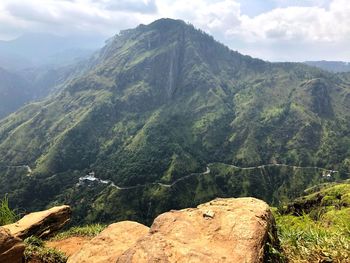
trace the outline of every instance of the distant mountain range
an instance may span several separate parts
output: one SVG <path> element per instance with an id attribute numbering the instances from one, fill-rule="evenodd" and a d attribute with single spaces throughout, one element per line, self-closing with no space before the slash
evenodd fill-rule
<path id="1" fill-rule="evenodd" d="M 306 61 L 305 64 L 316 67 L 321 68 L 321 69 L 336 73 L 345 72 L 350 72 L 350 64 L 349 62 L 337 61 Z"/>
<path id="2" fill-rule="evenodd" d="M 123 31 L 108 41 L 106 45 L 87 61 L 78 73 L 73 73 L 68 81 L 63 84 L 59 92 L 40 102 L 30 104 L 0 122 L 0 181 L 0 196 L 8 192 L 12 201 L 17 207 L 35 210 L 60 202 L 71 204 L 79 222 L 108 221 L 127 218 L 148 223 L 156 215 L 169 209 L 190 206 L 209 200 L 216 196 L 256 196 L 274 204 L 300 195 L 304 189 L 318 182 L 347 177 L 350 170 L 350 85 L 345 75 L 334 74 L 300 63 L 272 63 L 239 54 L 216 41 L 209 35 L 180 20 L 162 19 L 149 24 Z M 28 175 L 28 165 L 32 171 Z"/>
<path id="3" fill-rule="evenodd" d="M 31 67 L 36 67 L 49 64 L 54 65 L 70 64 L 75 61 L 84 58 L 102 46 L 104 42 L 103 38 L 81 37 L 63 37 L 47 34 L 32 33 L 30 34 L 23 35 L 13 40 L 7 41 L 0 41 L 0 66 L 9 70 L 16 70 Z"/>
<path id="4" fill-rule="evenodd" d="M 27 85 L 27 82 L 20 76 L 16 74 L 8 72 L 7 70 L 0 68 L 0 119 L 10 113 L 16 110 L 26 102 L 30 100 L 31 95 L 30 90 Z"/>
<path id="5" fill-rule="evenodd" d="M 27 103 L 39 100 L 51 94 L 58 92 L 64 83 L 70 79 L 79 75 L 79 72 L 84 71 L 85 66 L 80 64 L 85 62 L 81 61 L 68 65 L 49 65 L 37 67 L 31 67 L 24 69 L 11 71 L 0 68 L 0 119 L 3 118 L 17 110 Z"/>
<path id="6" fill-rule="evenodd" d="M 80 62 L 90 57 L 103 43 L 102 39 L 61 37 L 47 34 L 28 34 L 10 41 L 0 41 L 0 119 L 15 111 L 26 103 L 42 98 L 54 91 L 71 76 L 84 67 Z"/>

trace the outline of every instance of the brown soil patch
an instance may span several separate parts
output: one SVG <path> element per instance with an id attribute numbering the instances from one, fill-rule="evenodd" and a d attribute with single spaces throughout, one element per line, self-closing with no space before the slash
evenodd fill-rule
<path id="1" fill-rule="evenodd" d="M 70 256 L 82 248 L 82 246 L 91 240 L 91 237 L 70 237 L 62 240 L 52 241 L 50 241 L 46 242 L 46 247 L 48 247 L 53 248 L 62 252 L 67 256 L 69 257 Z"/>

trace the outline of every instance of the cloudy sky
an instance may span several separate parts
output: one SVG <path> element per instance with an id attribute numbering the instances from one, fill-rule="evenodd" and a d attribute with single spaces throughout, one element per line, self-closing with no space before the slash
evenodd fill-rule
<path id="1" fill-rule="evenodd" d="M 40 32 L 69 36 L 93 36 L 107 38 L 124 29 L 134 27 L 140 23 L 147 24 L 158 18 L 167 17 L 185 20 L 213 35 L 217 39 L 233 49 L 245 54 L 273 61 L 336 60 L 350 61 L 350 5 L 349 0 L 29 0 L 0 0 L 0 39 L 10 39 L 25 33 Z"/>

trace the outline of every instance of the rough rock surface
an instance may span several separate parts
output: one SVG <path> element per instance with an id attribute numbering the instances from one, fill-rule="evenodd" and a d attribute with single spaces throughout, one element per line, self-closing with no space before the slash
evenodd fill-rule
<path id="1" fill-rule="evenodd" d="M 63 227 L 70 220 L 71 212 L 71 207 L 64 205 L 62 206 L 54 207 L 50 209 L 43 211 L 30 213 L 15 223 L 8 225 L 2 226 L 7 229 L 8 229 L 13 236 L 23 239 L 33 235 L 42 238 L 51 235 L 55 232 Z"/>
<path id="2" fill-rule="evenodd" d="M 266 244 L 268 242 L 272 242 L 270 238 L 277 240 L 274 218 L 267 204 L 260 200 L 253 198 L 232 198 L 230 199 L 216 199 L 210 202 L 200 205 L 196 208 L 168 212 L 161 215 L 156 218 L 148 234 L 137 242 L 134 246 L 124 252 L 117 260 L 118 263 L 125 262 L 216 262 L 256 263 L 264 261 Z"/>
<path id="3" fill-rule="evenodd" d="M 74 237 L 69 237 L 61 240 L 57 240 L 49 241 L 45 242 L 45 246 L 51 248 L 53 248 L 63 253 L 68 257 L 69 257 L 81 250 L 83 246 L 89 242 L 92 238 L 90 237 L 81 236 L 78 236 Z"/>
<path id="4" fill-rule="evenodd" d="M 84 245 L 80 251 L 74 254 L 68 259 L 67 263 L 106 263 L 115 262 L 118 257 L 126 250 L 137 242 L 139 238 L 144 236 L 149 232 L 149 228 L 141 224 L 135 222 L 129 221 L 125 221 L 116 223 L 109 226 L 97 236 L 88 243 Z"/>
<path id="5" fill-rule="evenodd" d="M 25 248 L 24 244 L 21 239 L 15 237 L 10 234 L 9 230 L 8 230 L 4 228 L 0 227 L 0 262 L 3 263 L 21 263 L 22 261 L 23 253 Z"/>

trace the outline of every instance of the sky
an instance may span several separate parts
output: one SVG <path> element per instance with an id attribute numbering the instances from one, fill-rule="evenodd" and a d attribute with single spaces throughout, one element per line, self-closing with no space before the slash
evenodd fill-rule
<path id="1" fill-rule="evenodd" d="M 8 40 L 27 33 L 48 33 L 64 36 L 108 38 L 116 34 L 121 30 L 135 27 L 140 24 L 147 24 L 157 19 L 165 17 L 184 20 L 214 36 L 218 40 L 232 49 L 251 56 L 273 61 L 339 60 L 350 61 L 350 0 L 344 0 L 29 0 L 0 0 L 0 39 Z"/>

